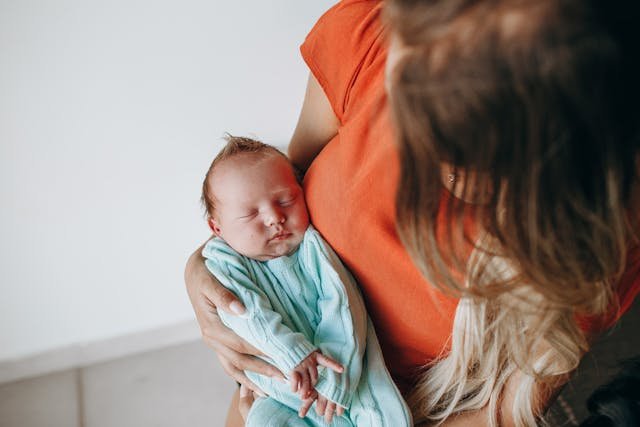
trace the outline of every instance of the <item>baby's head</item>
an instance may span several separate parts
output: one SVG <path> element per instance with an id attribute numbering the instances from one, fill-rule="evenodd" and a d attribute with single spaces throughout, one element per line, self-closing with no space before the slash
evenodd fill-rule
<path id="1" fill-rule="evenodd" d="M 296 178 L 293 167 L 286 157 L 274 147 L 249 138 L 242 137 L 226 136 L 227 144 L 213 161 L 206 175 L 203 185 L 202 200 L 207 213 L 208 223 L 214 234 L 223 239 L 235 250 L 242 255 L 262 261 L 290 254 L 298 247 L 309 224 L 308 214 L 302 189 Z"/>

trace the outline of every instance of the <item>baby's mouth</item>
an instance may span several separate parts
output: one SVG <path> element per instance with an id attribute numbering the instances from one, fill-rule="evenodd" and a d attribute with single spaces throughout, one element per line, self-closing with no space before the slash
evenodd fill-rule
<path id="1" fill-rule="evenodd" d="M 270 241 L 274 241 L 283 240 L 287 238 L 291 235 L 291 233 L 282 231 L 283 232 L 278 233 L 269 239 Z"/>

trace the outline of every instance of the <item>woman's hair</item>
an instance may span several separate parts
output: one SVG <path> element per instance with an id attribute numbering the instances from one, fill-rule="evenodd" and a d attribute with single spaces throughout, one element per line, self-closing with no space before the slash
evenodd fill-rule
<path id="1" fill-rule="evenodd" d="M 225 134 L 224 139 L 227 143 L 219 152 L 212 162 L 205 176 L 202 186 L 201 202 L 208 217 L 213 217 L 215 208 L 215 198 L 211 186 L 211 176 L 216 167 L 224 161 L 241 154 L 250 154 L 262 156 L 273 155 L 279 155 L 286 158 L 286 156 L 276 148 L 272 146 L 251 138 L 229 135 L 231 134 Z"/>
<path id="2" fill-rule="evenodd" d="M 385 20 L 402 47 L 402 55 L 390 74 L 390 99 L 402 168 L 396 202 L 399 235 L 417 265 L 433 285 L 462 298 L 457 309 L 450 352 L 428 368 L 410 401 L 417 418 L 438 422 L 455 412 L 490 406 L 492 422 L 497 423 L 497 410 L 508 377 L 519 370 L 524 376 L 516 390 L 512 415 L 518 426 L 535 424 L 541 402 L 533 402 L 536 381 L 553 381 L 574 369 L 589 345 L 575 321 L 575 313 L 599 315 L 614 303 L 613 286 L 624 270 L 633 228 L 627 215 L 636 176 L 640 116 L 639 61 L 636 47 L 640 17 L 633 2 L 587 0 L 387 0 Z M 474 207 L 454 197 L 442 197 L 442 162 L 472 173 L 473 179 L 453 182 L 463 195 L 486 191 L 487 202 Z M 477 230 L 464 226 L 477 223 Z"/>

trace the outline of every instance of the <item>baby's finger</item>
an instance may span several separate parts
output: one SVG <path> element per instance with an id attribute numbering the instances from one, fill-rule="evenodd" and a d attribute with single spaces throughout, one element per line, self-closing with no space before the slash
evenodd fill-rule
<path id="1" fill-rule="evenodd" d="M 336 408 L 336 404 L 333 402 L 329 401 L 327 404 L 324 414 L 324 419 L 327 424 L 330 424 L 332 421 L 334 413 Z"/>
<path id="2" fill-rule="evenodd" d="M 302 404 L 298 412 L 298 416 L 301 418 L 304 418 L 313 403 L 315 399 L 311 398 L 310 399 L 306 399 L 302 401 Z"/>
<path id="3" fill-rule="evenodd" d="M 336 413 L 338 416 L 342 416 L 344 414 L 344 410 L 345 410 L 342 406 L 338 405 L 337 405 L 336 409 Z"/>
<path id="4" fill-rule="evenodd" d="M 293 371 L 290 376 L 290 380 L 291 391 L 294 393 L 298 392 L 300 385 L 301 376 L 298 372 L 294 371 Z"/>
<path id="5" fill-rule="evenodd" d="M 316 404 L 316 414 L 320 416 L 322 416 L 325 412 L 327 402 L 326 398 L 323 397 L 319 395 Z"/>
<path id="6" fill-rule="evenodd" d="M 318 354 L 316 359 L 318 363 L 319 364 L 331 369 L 335 371 L 335 372 L 342 373 L 344 369 L 340 364 L 331 358 L 327 356 L 322 354 Z"/>
<path id="7" fill-rule="evenodd" d="M 305 374 L 301 375 L 301 385 L 299 390 L 299 394 L 301 399 L 306 399 L 308 398 L 311 391 L 310 381 L 310 377 L 307 371 Z"/>
<path id="8" fill-rule="evenodd" d="M 311 384 L 312 387 L 316 385 L 318 377 L 317 366 L 318 365 L 312 365 L 309 369 L 309 373 Z"/>

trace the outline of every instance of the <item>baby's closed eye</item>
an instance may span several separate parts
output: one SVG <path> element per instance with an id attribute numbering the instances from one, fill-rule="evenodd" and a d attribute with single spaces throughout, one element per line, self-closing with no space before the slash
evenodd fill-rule
<path id="1" fill-rule="evenodd" d="M 278 201 L 278 204 L 281 206 L 289 206 L 293 204 L 295 200 L 295 197 L 292 198 L 282 199 Z"/>
<path id="2" fill-rule="evenodd" d="M 253 211 L 249 211 L 237 217 L 237 219 L 248 220 L 254 218 L 258 213 L 258 211 L 256 210 L 251 210 Z"/>

